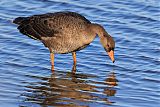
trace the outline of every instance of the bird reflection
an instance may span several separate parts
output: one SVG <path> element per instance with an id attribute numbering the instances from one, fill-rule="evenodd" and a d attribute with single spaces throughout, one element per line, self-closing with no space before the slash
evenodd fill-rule
<path id="1" fill-rule="evenodd" d="M 30 102 L 42 105 L 52 106 L 59 107 L 88 107 L 89 104 L 94 103 L 111 104 L 115 102 L 109 100 L 109 96 L 114 96 L 116 93 L 116 89 L 113 87 L 118 85 L 117 82 L 116 77 L 114 73 L 110 73 L 106 79 L 102 82 L 91 81 L 94 80 L 98 80 L 95 78 L 99 78 L 99 77 L 94 75 L 66 73 L 66 72 L 57 71 L 49 77 L 48 78 L 44 77 L 38 78 L 40 77 L 33 77 L 40 79 L 41 82 L 29 83 L 28 84 L 26 92 L 21 95 L 21 97 L 25 98 L 24 103 Z M 104 86 L 102 87 L 99 86 Z M 103 88 L 103 92 L 102 90 Z"/>
<path id="2" fill-rule="evenodd" d="M 116 90 L 111 87 L 114 87 L 118 85 L 118 80 L 117 80 L 114 72 L 111 72 L 108 76 L 106 80 L 105 81 L 108 85 L 108 86 L 104 91 L 104 93 L 108 96 L 114 96 L 116 94 Z"/>

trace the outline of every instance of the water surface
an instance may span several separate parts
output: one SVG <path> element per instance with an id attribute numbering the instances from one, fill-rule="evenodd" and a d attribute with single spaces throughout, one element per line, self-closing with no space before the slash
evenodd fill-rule
<path id="1" fill-rule="evenodd" d="M 160 105 L 159 101 L 160 95 L 160 26 L 160 4 L 159 0 L 127 0 L 123 1 L 103 0 L 89 0 L 91 1 L 81 0 L 77 1 L 73 0 L 25 0 L 1 0 L 0 3 L 0 101 L 1 107 L 15 107 L 19 106 L 24 107 L 44 107 L 48 106 L 59 107 L 106 107 L 110 106 L 125 107 L 156 107 Z M 102 24 L 109 34 L 113 36 L 116 42 L 115 57 L 116 63 L 112 63 L 101 45 L 98 37 L 84 50 L 77 52 L 77 58 L 78 62 L 77 67 L 77 74 L 74 75 L 70 73 L 72 68 L 72 58 L 71 54 L 59 55 L 58 53 L 55 57 L 55 67 L 56 71 L 53 75 L 50 70 L 50 66 L 49 51 L 38 41 L 33 40 L 19 33 L 12 21 L 15 18 L 19 16 L 27 16 L 49 12 L 54 12 L 61 11 L 63 10 L 72 11 L 80 13 L 90 20 L 90 21 Z"/>

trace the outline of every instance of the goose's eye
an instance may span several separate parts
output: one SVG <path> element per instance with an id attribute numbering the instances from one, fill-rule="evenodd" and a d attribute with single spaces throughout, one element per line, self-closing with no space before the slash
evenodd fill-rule
<path id="1" fill-rule="evenodd" d="M 111 50 L 111 48 L 109 48 L 108 51 L 109 53 Z"/>

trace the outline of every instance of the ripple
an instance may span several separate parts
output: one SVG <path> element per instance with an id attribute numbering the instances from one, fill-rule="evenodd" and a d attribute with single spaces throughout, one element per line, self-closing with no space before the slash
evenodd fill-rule
<path id="1" fill-rule="evenodd" d="M 142 107 L 147 106 L 154 107 L 159 104 L 159 90 L 160 58 L 159 60 L 160 44 L 159 40 L 160 38 L 160 30 L 159 9 L 158 0 L 154 0 L 140 1 L 136 0 L 132 1 L 127 0 L 123 1 L 101 0 L 97 2 L 96 0 L 89 1 L 81 0 L 77 1 L 73 0 L 61 0 L 63 1 L 55 0 L 30 0 L 24 1 L 16 0 L 4 1 L 0 1 L 0 33 L 0 79 L 1 77 L 0 86 L 0 98 L 1 106 L 7 107 L 12 106 L 39 106 L 86 107 L 102 107 L 106 106 L 135 107 L 133 106 Z M 42 43 L 33 40 L 19 33 L 12 21 L 15 18 L 19 16 L 27 16 L 49 12 L 53 12 L 62 11 L 74 11 L 80 13 L 93 22 L 96 23 L 102 24 L 109 34 L 113 36 L 116 42 L 115 55 L 116 63 L 112 64 L 105 51 L 101 45 L 98 37 L 84 50 L 77 52 L 77 61 L 78 61 L 76 74 L 74 75 L 70 73 L 72 69 L 72 58 L 71 54 L 61 55 L 55 55 L 55 67 L 56 69 L 54 74 L 51 73 L 50 68 L 50 64 L 49 51 L 44 47 Z"/>

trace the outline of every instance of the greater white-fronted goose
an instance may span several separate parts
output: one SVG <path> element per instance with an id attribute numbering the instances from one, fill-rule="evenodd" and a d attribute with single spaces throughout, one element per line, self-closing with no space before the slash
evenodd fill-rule
<path id="1" fill-rule="evenodd" d="M 33 39 L 41 41 L 48 48 L 50 52 L 51 64 L 52 65 L 51 69 L 53 72 L 54 68 L 54 54 L 57 53 L 61 54 L 72 53 L 74 65 L 76 65 L 76 51 L 83 49 L 93 41 L 97 34 L 100 38 L 100 41 L 102 45 L 108 54 L 112 61 L 112 62 L 116 61 L 114 59 L 114 53 L 115 43 L 113 39 L 105 30 L 101 25 L 94 23 L 92 23 L 87 19 L 83 16 L 77 13 L 73 12 L 57 12 L 55 13 L 48 13 L 39 15 L 35 15 L 28 17 L 19 17 L 14 20 L 13 23 L 18 24 L 18 28 L 21 33 Z M 97 51 L 96 49 L 95 52 Z"/>

